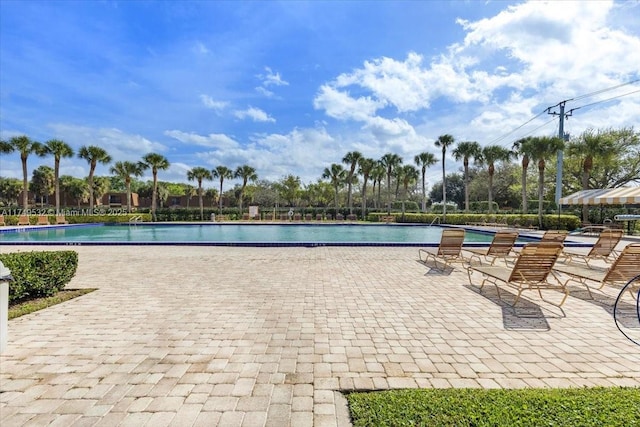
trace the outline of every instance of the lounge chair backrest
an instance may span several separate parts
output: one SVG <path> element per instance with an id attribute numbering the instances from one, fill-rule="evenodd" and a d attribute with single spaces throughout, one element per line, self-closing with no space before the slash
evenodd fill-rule
<path id="1" fill-rule="evenodd" d="M 628 244 L 609 269 L 603 281 L 604 282 L 627 282 L 640 274 L 640 243 Z"/>
<path id="2" fill-rule="evenodd" d="M 563 243 L 568 235 L 568 231 L 564 230 L 546 230 L 541 239 L 541 241 L 546 241 L 559 242 Z"/>
<path id="3" fill-rule="evenodd" d="M 489 248 L 488 247 L 487 255 L 500 256 L 504 256 L 509 255 L 518 236 L 518 231 L 497 231 L 494 236 L 493 240 Z"/>
<path id="4" fill-rule="evenodd" d="M 442 233 L 438 251 L 438 255 L 443 256 L 456 256 L 460 255 L 464 239 L 465 233 L 465 229 L 445 229 Z"/>
<path id="5" fill-rule="evenodd" d="M 509 280 L 511 282 L 541 282 L 545 281 L 562 250 L 564 244 L 557 242 L 539 242 L 535 243 L 530 243 L 524 246 L 517 259 L 511 273 Z"/>
<path id="6" fill-rule="evenodd" d="M 597 256 L 608 257 L 614 250 L 617 245 L 623 237 L 624 231 L 616 229 L 611 229 L 609 230 L 605 230 L 601 232 L 598 239 L 589 252 L 588 256 Z"/>
<path id="7" fill-rule="evenodd" d="M 0 225 L 4 225 L 6 224 L 5 222 L 4 215 L 2 214 L 0 214 Z"/>

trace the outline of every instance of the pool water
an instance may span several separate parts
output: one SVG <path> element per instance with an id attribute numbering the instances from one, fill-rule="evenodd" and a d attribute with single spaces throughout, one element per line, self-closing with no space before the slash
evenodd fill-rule
<path id="1" fill-rule="evenodd" d="M 422 245 L 426 243 L 438 244 L 443 227 L 434 226 L 389 224 L 349 225 L 273 224 L 210 224 L 204 225 L 162 224 L 115 225 L 105 224 L 16 229 L 0 232 L 0 244 L 168 244 L 270 246 L 277 245 L 347 245 L 352 246 L 383 245 Z M 494 235 L 488 233 L 466 231 L 465 243 L 489 243 Z"/>

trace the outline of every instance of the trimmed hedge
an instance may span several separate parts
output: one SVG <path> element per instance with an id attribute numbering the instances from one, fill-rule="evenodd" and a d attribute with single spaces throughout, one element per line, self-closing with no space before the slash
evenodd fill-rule
<path id="1" fill-rule="evenodd" d="M 149 223 L 152 219 L 150 214 L 146 213 L 120 213 L 116 210 L 109 210 L 107 209 L 97 210 L 95 214 L 87 215 L 80 211 L 71 211 L 71 214 L 65 215 L 65 220 L 70 224 L 97 223 L 127 223 L 131 218 L 142 217 L 142 220 Z M 9 215 L 4 217 L 7 225 L 17 225 L 19 216 L 15 215 Z M 36 225 L 38 215 L 29 215 L 29 218 L 31 225 Z M 56 215 L 47 215 L 49 221 L 52 226 L 56 224 Z"/>
<path id="2" fill-rule="evenodd" d="M 0 261 L 10 270 L 14 280 L 9 282 L 9 304 L 22 300 L 51 296 L 55 294 L 64 287 L 75 275 L 78 263 L 78 254 L 74 251 L 45 251 L 43 252 L 25 252 L 0 254 Z"/>
<path id="3" fill-rule="evenodd" d="M 446 215 L 446 223 L 451 225 L 494 224 L 504 225 L 512 227 L 523 228 L 538 227 L 538 215 L 510 214 L 475 214 L 451 213 Z M 560 229 L 572 231 L 580 227 L 581 223 L 580 219 L 576 216 L 572 215 L 565 215 L 549 214 L 543 216 L 543 229 Z M 405 213 L 404 217 L 401 213 L 394 212 L 390 214 L 396 218 L 396 222 L 405 223 L 422 223 L 429 224 L 434 223 L 438 224 L 442 218 L 442 214 L 428 213 Z M 385 213 L 370 213 L 367 217 L 368 221 L 382 222 L 381 217 L 388 215 Z"/>

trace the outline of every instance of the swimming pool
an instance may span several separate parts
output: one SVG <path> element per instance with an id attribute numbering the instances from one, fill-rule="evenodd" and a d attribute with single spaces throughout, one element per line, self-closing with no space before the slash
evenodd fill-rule
<path id="1" fill-rule="evenodd" d="M 0 244 L 23 245 L 27 244 L 44 245 L 62 244 L 67 245 L 183 245 L 238 246 L 419 246 L 439 243 L 442 227 L 437 226 L 402 224 L 351 224 L 347 225 L 309 224 L 142 224 L 133 225 L 84 224 L 80 225 L 39 227 L 29 227 L 0 231 Z M 491 241 L 493 233 L 467 231 L 465 241 L 468 245 L 485 244 Z"/>

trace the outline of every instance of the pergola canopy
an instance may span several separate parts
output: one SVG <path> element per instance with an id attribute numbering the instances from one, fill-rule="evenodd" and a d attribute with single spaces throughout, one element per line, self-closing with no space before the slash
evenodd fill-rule
<path id="1" fill-rule="evenodd" d="M 559 204 L 564 205 L 636 205 L 640 204 L 640 187 L 621 187 L 613 189 L 597 189 L 583 190 L 559 199 Z"/>

